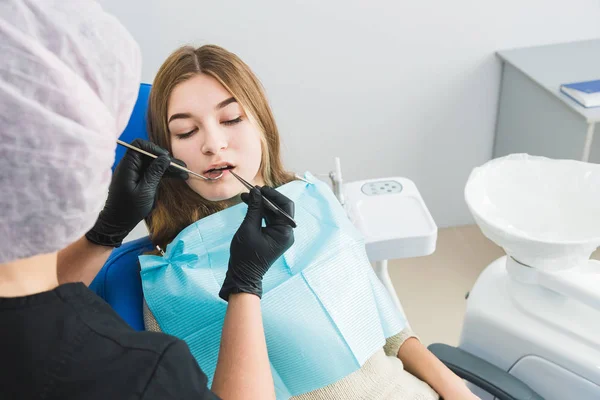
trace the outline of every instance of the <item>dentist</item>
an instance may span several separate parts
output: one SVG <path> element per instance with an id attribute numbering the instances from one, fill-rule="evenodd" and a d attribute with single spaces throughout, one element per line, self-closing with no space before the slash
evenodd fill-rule
<path id="1" fill-rule="evenodd" d="M 7 0 L 0 2 L 0 46 L 3 52 L 0 67 L 0 328 L 0 399 L 15 399 L 267 399 L 275 397 L 260 311 L 261 281 L 269 266 L 293 244 L 293 228 L 263 210 L 260 189 L 253 189 L 244 200 L 249 205 L 247 215 L 232 242 L 229 267 L 222 294 L 228 302 L 216 374 L 210 391 L 206 377 L 183 341 L 171 336 L 149 332 L 136 332 L 87 287 L 114 247 L 151 211 L 159 179 L 186 179 L 176 170 L 169 170 L 170 157 L 164 150 L 142 141 L 138 145 L 161 156 L 153 160 L 128 151 L 111 180 L 111 166 L 114 160 L 115 141 L 128 122 L 139 89 L 141 59 L 139 49 L 127 31 L 93 1 L 65 0 Z M 293 203 L 281 196 L 270 199 L 293 215 Z M 263 218 L 267 220 L 266 228 L 260 229 Z"/>

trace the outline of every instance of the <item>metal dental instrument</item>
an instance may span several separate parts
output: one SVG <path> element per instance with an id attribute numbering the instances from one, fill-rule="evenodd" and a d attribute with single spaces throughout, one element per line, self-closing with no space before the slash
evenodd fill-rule
<path id="1" fill-rule="evenodd" d="M 223 172 L 218 176 L 214 178 L 209 178 L 194 172 L 184 167 L 173 162 L 169 164 L 174 167 L 184 171 L 193 176 L 209 181 L 218 180 L 223 176 Z M 158 158 L 158 156 L 154 154 L 145 151 L 139 148 L 117 139 L 117 143 L 125 147 L 133 150 L 153 158 Z"/>
<path id="2" fill-rule="evenodd" d="M 297 227 L 297 225 L 293 218 L 289 215 L 283 210 L 266 198 L 261 194 L 265 206 L 269 209 L 274 212 L 278 212 L 284 217 L 285 217 L 293 228 Z M 229 172 L 245 186 L 249 190 L 253 190 L 254 186 L 245 180 L 230 169 L 229 168 Z"/>

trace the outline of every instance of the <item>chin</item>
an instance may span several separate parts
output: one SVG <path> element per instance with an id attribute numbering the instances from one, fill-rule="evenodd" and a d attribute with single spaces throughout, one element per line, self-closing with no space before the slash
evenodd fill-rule
<path id="1" fill-rule="evenodd" d="M 198 187 L 197 185 L 191 186 L 192 189 L 206 200 L 215 202 L 230 199 L 240 194 L 240 188 L 238 185 L 220 184 L 204 184 L 203 187 Z"/>
<path id="2" fill-rule="evenodd" d="M 226 200 L 230 199 L 236 196 L 241 192 L 238 191 L 234 191 L 236 192 L 218 193 L 202 194 L 202 197 L 206 199 L 207 200 L 214 202 Z"/>

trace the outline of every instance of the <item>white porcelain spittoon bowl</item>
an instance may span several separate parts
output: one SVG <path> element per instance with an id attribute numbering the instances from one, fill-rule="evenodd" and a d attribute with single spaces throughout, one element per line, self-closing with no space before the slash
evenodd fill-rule
<path id="1" fill-rule="evenodd" d="M 470 211 L 484 235 L 503 248 L 511 260 L 525 266 L 547 271 L 560 271 L 587 263 L 591 255 L 600 245 L 600 164 L 589 163 L 572 160 L 561 160 L 523 154 L 510 154 L 490 161 L 472 171 L 465 188 L 465 199 Z"/>

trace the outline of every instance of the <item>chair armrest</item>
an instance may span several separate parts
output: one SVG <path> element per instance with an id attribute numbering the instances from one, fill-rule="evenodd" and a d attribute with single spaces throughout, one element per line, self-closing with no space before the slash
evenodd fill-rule
<path id="1" fill-rule="evenodd" d="M 479 387 L 494 396 L 499 400 L 545 400 L 522 381 L 496 366 L 478 357 L 459 348 L 439 343 L 428 345 L 428 349 L 459 377 Z"/>

